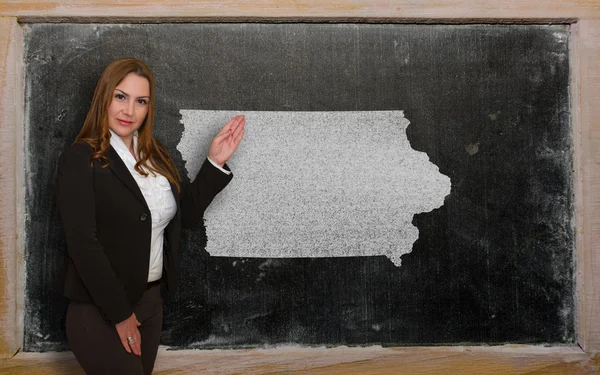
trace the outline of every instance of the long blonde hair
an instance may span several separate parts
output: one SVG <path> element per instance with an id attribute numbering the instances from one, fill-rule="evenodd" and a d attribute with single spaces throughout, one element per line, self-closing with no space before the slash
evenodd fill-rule
<path id="1" fill-rule="evenodd" d="M 152 132 L 154 120 L 155 92 L 155 81 L 152 73 L 148 66 L 142 61 L 134 58 L 123 58 L 111 62 L 104 70 L 96 86 L 91 105 L 83 126 L 74 142 L 82 141 L 87 143 L 92 147 L 93 151 L 90 162 L 92 163 L 96 159 L 102 162 L 103 167 L 109 166 L 109 162 L 106 156 L 110 143 L 110 136 L 108 121 L 108 109 L 111 103 L 114 90 L 118 85 L 128 74 L 133 73 L 148 80 L 150 88 L 150 96 L 148 104 L 148 113 L 143 123 L 138 130 L 138 136 L 137 149 L 138 161 L 135 166 L 136 171 L 145 176 L 149 175 L 148 170 L 163 175 L 180 190 L 180 176 L 165 147 L 154 139 Z"/>

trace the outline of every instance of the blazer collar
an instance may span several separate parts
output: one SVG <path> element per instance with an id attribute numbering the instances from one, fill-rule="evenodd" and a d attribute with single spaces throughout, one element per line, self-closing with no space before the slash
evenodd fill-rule
<path id="1" fill-rule="evenodd" d="M 135 181 L 133 177 L 120 157 L 115 149 L 111 145 L 108 151 L 107 156 L 110 162 L 110 168 L 115 174 L 132 192 L 140 202 L 144 204 L 148 208 L 147 204 L 139 187 Z"/>

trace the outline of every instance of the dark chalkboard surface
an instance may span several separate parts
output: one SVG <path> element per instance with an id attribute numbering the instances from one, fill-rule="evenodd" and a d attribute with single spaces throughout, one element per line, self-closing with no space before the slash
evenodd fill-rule
<path id="1" fill-rule="evenodd" d="M 413 149 L 424 152 L 452 182 L 451 193 L 439 209 L 413 216 L 420 233 L 411 253 L 403 256 L 400 268 L 385 257 L 309 258 L 270 259 L 211 257 L 206 253 L 206 228 L 184 233 L 181 290 L 166 301 L 162 344 L 178 347 L 244 347 L 286 343 L 309 344 L 382 345 L 469 343 L 574 343 L 574 311 L 573 148 L 569 93 L 569 27 L 562 25 L 495 25 L 281 24 L 163 24 L 143 25 L 42 24 L 26 26 L 27 165 L 26 282 L 25 351 L 66 350 L 64 328 L 65 300 L 53 289 L 67 252 L 53 192 L 56 164 L 61 150 L 73 141 L 85 118 L 97 79 L 105 65 L 119 57 L 132 56 L 145 60 L 156 74 L 158 91 L 155 136 L 167 145 L 182 173 L 185 164 L 176 148 L 182 133 L 180 109 L 259 111 L 341 111 L 402 110 L 411 123 L 406 132 Z"/>

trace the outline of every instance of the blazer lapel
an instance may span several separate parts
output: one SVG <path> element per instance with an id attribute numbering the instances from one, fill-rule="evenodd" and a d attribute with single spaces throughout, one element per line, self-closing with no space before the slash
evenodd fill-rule
<path id="1" fill-rule="evenodd" d="M 133 177 L 120 157 L 114 148 L 110 145 L 107 155 L 110 162 L 110 168 L 121 181 L 131 190 L 138 200 L 142 203 L 147 207 L 147 204 L 139 187 L 135 181 Z"/>
<path id="2" fill-rule="evenodd" d="M 169 182 L 171 189 L 173 195 L 176 202 L 177 210 L 177 212 L 179 212 L 180 200 L 180 194 L 177 189 L 177 187 L 173 184 Z"/>

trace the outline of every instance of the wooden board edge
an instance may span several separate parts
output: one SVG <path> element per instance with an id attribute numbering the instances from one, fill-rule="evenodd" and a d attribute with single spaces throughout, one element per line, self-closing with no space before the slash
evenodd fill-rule
<path id="1" fill-rule="evenodd" d="M 380 346 L 352 347 L 309 347 L 283 346 L 255 349 L 223 350 L 186 350 L 174 351 L 164 347 L 159 348 L 154 373 L 180 375 L 218 372 L 222 374 L 298 374 L 326 375 L 341 374 L 445 374 L 512 374 L 517 372 L 521 374 L 561 374 L 580 375 L 596 373 L 596 361 L 578 347 L 550 347 L 526 345 L 425 347 L 384 348 Z M 78 374 L 82 372 L 71 352 L 56 353 L 20 353 L 11 360 L 0 361 L 0 374 L 4 369 L 14 375 L 29 374 L 35 371 L 46 374 Z"/>
<path id="2" fill-rule="evenodd" d="M 589 244 L 585 234 L 590 232 L 585 229 L 585 225 L 589 222 L 584 219 L 586 214 L 584 191 L 584 176 L 584 157 L 583 135 L 585 131 L 581 122 L 580 110 L 581 105 L 580 80 L 581 72 L 580 67 L 579 24 L 572 24 L 570 30 L 570 44 L 569 48 L 571 73 L 571 106 L 572 112 L 571 121 L 573 129 L 573 164 L 574 176 L 573 187 L 574 209 L 573 225 L 575 238 L 574 260 L 575 264 L 575 273 L 574 278 L 575 286 L 576 328 L 577 342 L 581 347 L 586 340 L 585 324 L 583 311 L 585 306 L 583 296 L 584 274 L 583 270 L 585 250 Z"/>
<path id="3" fill-rule="evenodd" d="M 583 242 L 583 252 L 580 256 L 582 264 L 578 267 L 578 272 L 584 273 L 579 278 L 578 296 L 581 300 L 581 309 L 578 320 L 579 327 L 578 331 L 582 339 L 579 343 L 586 352 L 593 353 L 600 351 L 600 239 L 600 112 L 597 108 L 600 97 L 600 20 L 581 20 L 578 25 L 579 35 L 578 57 L 579 83 L 578 87 L 579 101 L 579 119 L 582 138 L 583 195 L 581 205 L 583 212 L 582 238 Z"/>
<path id="4" fill-rule="evenodd" d="M 94 16 L 90 15 L 78 16 L 61 15 L 57 16 L 39 16 L 17 16 L 19 23 L 115 23 L 146 24 L 169 23 L 358 23 L 381 24 L 461 24 L 569 24 L 577 22 L 578 18 L 572 17 L 559 17 L 499 18 L 495 17 L 485 18 L 464 18 L 448 17 L 432 18 L 410 17 L 393 17 L 325 16 L 285 16 L 277 17 L 264 15 L 260 16 L 187 16 L 183 17 L 141 16 Z"/>
<path id="5" fill-rule="evenodd" d="M 106 19 L 121 22 L 140 20 L 168 19 L 174 22 L 196 22 L 208 19 L 233 19 L 282 20 L 327 19 L 350 20 L 363 19 L 408 19 L 438 22 L 440 20 L 511 20 L 600 18 L 600 5 L 592 1 L 580 0 L 540 0 L 536 1 L 510 0 L 502 2 L 492 2 L 485 0 L 468 0 L 464 1 L 448 0 L 399 0 L 391 2 L 386 0 L 329 0 L 325 1 L 311 0 L 283 0 L 275 2 L 268 0 L 208 0 L 193 2 L 182 0 L 165 1 L 161 0 L 127 0 L 116 2 L 108 2 L 100 0 L 76 0 L 65 2 L 60 0 L 28 1 L 5 0 L 0 6 L 0 16 L 15 16 L 24 22 L 40 22 L 40 19 Z"/>
<path id="6" fill-rule="evenodd" d="M 0 272 L 0 357 L 9 357 L 15 354 L 21 346 L 23 328 L 22 321 L 23 289 L 23 227 L 20 223 L 23 218 L 22 190 L 20 186 L 24 180 L 23 160 L 23 110 L 24 106 L 23 67 L 23 50 L 22 29 L 16 18 L 0 17 L 0 186 L 0 250 L 0 268 L 4 272 Z"/>

